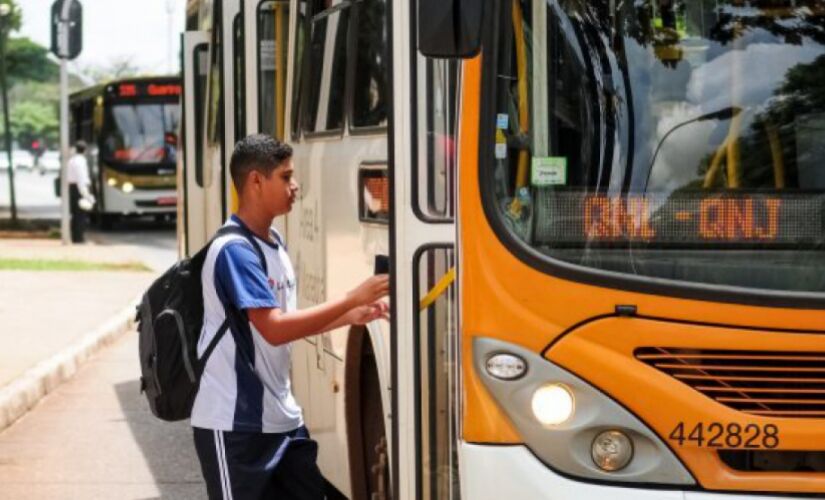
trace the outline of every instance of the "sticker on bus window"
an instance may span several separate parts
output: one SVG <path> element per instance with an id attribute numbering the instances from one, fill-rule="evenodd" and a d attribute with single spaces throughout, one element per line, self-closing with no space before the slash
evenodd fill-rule
<path id="1" fill-rule="evenodd" d="M 531 167 L 531 185 L 539 187 L 544 186 L 565 185 L 567 182 L 567 157 L 533 157 Z"/>
<path id="2" fill-rule="evenodd" d="M 276 71 L 276 65 L 275 40 L 260 40 L 260 71 Z"/>
<path id="3" fill-rule="evenodd" d="M 504 134 L 502 129 L 498 129 L 496 132 L 495 157 L 497 159 L 507 159 L 507 149 L 506 138 Z"/>
<path id="4" fill-rule="evenodd" d="M 496 120 L 496 128 L 501 130 L 505 130 L 509 128 L 509 114 L 499 113 Z"/>

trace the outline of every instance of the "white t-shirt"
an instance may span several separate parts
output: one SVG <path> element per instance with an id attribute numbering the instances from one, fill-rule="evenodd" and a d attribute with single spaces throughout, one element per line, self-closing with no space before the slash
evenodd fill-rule
<path id="1" fill-rule="evenodd" d="M 259 256 L 247 238 L 237 235 L 227 235 L 217 238 L 209 249 L 202 271 L 204 310 L 204 324 L 198 347 L 198 356 L 202 355 L 225 319 L 229 320 L 229 328 L 217 345 L 207 362 L 191 414 L 191 425 L 200 428 L 228 431 L 278 433 L 293 431 L 303 425 L 302 411 L 292 395 L 290 377 L 291 345 L 271 346 L 247 319 L 246 308 L 279 308 L 284 312 L 296 310 L 296 282 L 293 268 L 280 236 L 273 232 L 276 243 L 255 237 L 266 259 L 267 274 L 262 267 Z M 244 226 L 238 217 L 233 215 L 226 224 Z"/>
<path id="2" fill-rule="evenodd" d="M 90 186 L 90 180 L 88 164 L 84 155 L 80 154 L 74 154 L 69 160 L 67 166 L 67 180 L 68 184 L 77 184 L 80 189 Z"/>

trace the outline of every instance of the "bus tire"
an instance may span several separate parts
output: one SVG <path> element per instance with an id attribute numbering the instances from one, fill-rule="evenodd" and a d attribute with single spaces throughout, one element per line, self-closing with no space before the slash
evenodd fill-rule
<path id="1" fill-rule="evenodd" d="M 345 405 L 346 409 L 351 491 L 353 500 L 389 500 L 391 496 L 388 440 L 385 429 L 384 411 L 382 403 L 380 380 L 372 344 L 364 327 L 358 327 L 361 331 L 351 330 L 348 341 L 346 376 L 346 391 Z"/>

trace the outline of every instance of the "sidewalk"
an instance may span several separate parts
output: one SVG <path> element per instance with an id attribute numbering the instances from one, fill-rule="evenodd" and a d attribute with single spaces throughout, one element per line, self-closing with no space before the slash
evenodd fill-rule
<path id="1" fill-rule="evenodd" d="M 65 349 L 105 323 L 133 302 L 155 277 L 155 273 L 144 271 L 0 271 L 0 389 L 40 362 Z M 105 263 L 141 262 L 137 249 L 129 246 L 83 245 L 65 247 L 55 240 L 18 240 L 0 239 L 0 259 L 68 260 Z"/>
<path id="2" fill-rule="evenodd" d="M 161 498 L 165 500 L 193 500 L 206 498 L 206 492 L 195 453 L 189 422 L 168 423 L 158 420 L 149 412 L 147 403 L 138 390 L 139 369 L 136 363 L 137 334 L 129 333 L 82 366 L 72 379 L 59 387 L 13 426 L 0 433 L 0 500 L 111 500 L 140 500 Z"/>
<path id="3" fill-rule="evenodd" d="M 138 387 L 137 336 L 129 322 L 134 316 L 133 303 L 160 272 L 174 260 L 170 237 L 153 234 L 139 235 L 140 244 L 111 244 L 134 236 L 128 233 L 90 236 L 95 243 L 65 247 L 57 240 L 20 240 L 0 239 L 0 259 L 63 260 L 113 264 L 142 263 L 154 269 L 147 271 L 0 271 L 0 499 L 141 499 L 154 498 L 189 499 L 206 498 L 188 422 L 168 424 L 153 417 Z M 4 412 L 17 420 L 4 422 Z M 9 393 L 23 396 L 9 398 Z M 41 399 L 47 388 L 50 393 Z"/>

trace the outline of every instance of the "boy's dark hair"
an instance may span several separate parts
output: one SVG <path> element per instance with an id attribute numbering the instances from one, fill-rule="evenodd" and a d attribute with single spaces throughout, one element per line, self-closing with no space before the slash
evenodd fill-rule
<path id="1" fill-rule="evenodd" d="M 293 153 L 292 149 L 288 144 L 281 142 L 266 134 L 254 134 L 241 139 L 235 146 L 230 162 L 230 173 L 236 189 L 240 192 L 249 173 L 254 170 L 260 172 L 268 177 L 274 170 L 291 157 Z"/>
<path id="2" fill-rule="evenodd" d="M 78 140 L 75 144 L 75 149 L 77 153 L 81 154 L 85 153 L 87 146 L 87 144 L 82 140 Z"/>

